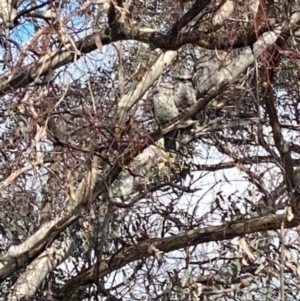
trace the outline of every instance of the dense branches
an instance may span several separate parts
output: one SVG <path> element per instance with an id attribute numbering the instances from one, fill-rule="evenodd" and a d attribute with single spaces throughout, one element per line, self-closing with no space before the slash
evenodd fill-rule
<path id="1" fill-rule="evenodd" d="M 0 248 L 0 290 L 7 300 L 95 300 L 99 298 L 109 300 L 210 300 L 232 298 L 249 301 L 253 297 L 265 300 L 280 292 L 282 300 L 297 299 L 299 268 L 299 160 L 299 49 L 300 15 L 297 4 L 257 0 L 248 5 L 241 1 L 137 1 L 119 1 L 101 0 L 78 2 L 56 1 L 34 2 L 0 0 L 0 168 Z M 171 151 L 160 142 L 170 136 L 178 141 Z M 165 93 L 167 100 L 153 98 L 164 93 L 163 87 L 171 87 L 172 93 Z M 189 82 L 177 82 L 180 74 L 190 74 Z M 163 116 L 154 116 L 164 106 Z"/>

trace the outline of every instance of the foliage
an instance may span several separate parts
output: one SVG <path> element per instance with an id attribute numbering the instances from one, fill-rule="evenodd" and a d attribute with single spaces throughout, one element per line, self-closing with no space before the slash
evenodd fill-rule
<path id="1" fill-rule="evenodd" d="M 0 0 L 0 196 L 0 300 L 162 300 L 268 300 L 280 296 L 281 300 L 299 299 L 299 210 L 300 152 L 299 59 L 300 11 L 297 1 L 181 0 L 136 0 L 46 1 L 38 2 L 25 0 L 13 1 Z M 160 82 L 175 85 L 178 75 L 192 74 L 189 86 L 197 92 L 197 102 L 182 107 L 177 117 L 158 124 L 152 109 L 155 91 L 161 91 Z M 170 151 L 162 142 L 165 137 L 176 137 L 177 149 Z"/>

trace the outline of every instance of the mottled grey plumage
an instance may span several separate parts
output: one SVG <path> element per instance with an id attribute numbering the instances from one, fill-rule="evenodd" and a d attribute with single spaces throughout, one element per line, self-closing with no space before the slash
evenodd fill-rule
<path id="1" fill-rule="evenodd" d="M 174 100 L 174 86 L 169 83 L 159 83 L 153 93 L 153 106 L 154 116 L 158 125 L 163 125 L 167 123 L 178 116 L 179 112 Z M 172 132 L 168 134 L 168 135 L 164 137 L 164 147 L 169 150 L 176 150 L 176 142 L 175 140 L 176 136 L 176 132 Z"/>
<path id="2" fill-rule="evenodd" d="M 185 77 L 179 77 L 175 79 L 174 84 L 166 83 L 160 83 L 156 88 L 153 93 L 153 106 L 154 116 L 158 125 L 163 125 L 169 122 L 175 118 L 188 107 L 196 102 L 196 92 L 189 78 Z M 164 139 L 165 148 L 169 150 L 176 150 L 176 138 L 178 134 L 178 131 L 174 131 L 165 136 Z"/>
<path id="3" fill-rule="evenodd" d="M 160 83 L 153 92 L 153 104 L 154 116 L 158 125 L 162 125 L 167 123 L 176 117 L 179 113 L 179 111 L 175 103 L 174 98 L 174 87 L 172 84 L 168 83 Z"/>
<path id="4" fill-rule="evenodd" d="M 176 106 L 181 113 L 183 111 L 187 108 L 192 105 L 197 101 L 196 92 L 192 84 L 191 79 L 190 77 L 177 77 L 174 83 L 174 97 Z"/>

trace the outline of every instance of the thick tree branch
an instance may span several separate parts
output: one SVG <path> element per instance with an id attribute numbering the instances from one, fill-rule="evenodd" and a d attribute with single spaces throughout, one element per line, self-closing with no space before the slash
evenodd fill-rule
<path id="1" fill-rule="evenodd" d="M 210 4 L 211 0 L 196 0 L 190 9 L 177 21 L 175 23 L 170 31 L 171 34 L 175 36 L 177 36 L 181 29 L 184 27 L 191 21 L 201 12 L 203 11 L 208 4 Z"/>
<path id="2" fill-rule="evenodd" d="M 30 237 L 19 246 L 15 248 L 14 252 L 9 252 L 5 258 L 7 260 L 6 264 L 0 267 L 0 279 L 10 274 L 16 267 L 14 263 L 16 259 L 21 265 L 26 263 L 38 253 L 62 231 L 80 216 L 74 211 L 89 201 L 93 200 L 103 193 L 106 189 L 107 185 L 110 186 L 118 177 L 124 168 L 140 153 L 147 147 L 152 144 L 166 134 L 178 127 L 187 127 L 191 124 L 182 124 L 182 121 L 189 121 L 189 119 L 206 106 L 218 93 L 218 89 L 213 88 L 205 99 L 198 102 L 185 112 L 177 117 L 161 131 L 157 131 L 151 135 L 146 137 L 136 145 L 131 145 L 125 151 L 114 163 L 106 174 L 99 178 L 96 170 L 90 172 L 80 185 L 78 189 L 78 195 L 71 205 L 68 212 L 63 214 L 55 220 L 45 224 L 31 237 Z M 229 82 L 234 79 L 250 65 L 254 62 L 255 57 L 249 49 L 242 51 L 236 59 L 229 65 L 218 71 L 223 76 L 215 77 L 216 81 L 214 87 L 222 88 Z M 26 74 L 34 74 L 34 77 L 40 72 L 47 70 L 47 63 L 50 66 L 60 66 L 73 56 L 66 50 L 61 53 L 56 53 L 51 62 L 51 57 L 45 57 L 46 61 L 44 65 L 39 66 L 39 68 L 33 67 Z M 87 51 L 96 47 L 93 41 L 89 40 L 80 45 L 80 49 Z M 18 77 L 25 81 L 28 80 L 23 73 L 19 73 L 7 82 L 14 83 Z M 291 20 L 300 20 L 300 12 Z M 265 48 L 269 45 L 263 44 L 260 39 L 258 43 L 262 44 Z M 7 90 L 9 86 L 6 81 L 6 85 Z M 262 45 L 259 52 L 262 53 Z M 17 85 L 23 85 L 22 81 Z M 91 184 L 89 177 L 93 179 Z M 213 80 L 210 84 L 214 84 Z M 29 76 L 32 80 L 33 77 Z"/>
<path id="3" fill-rule="evenodd" d="M 52 271 L 69 256 L 72 248 L 73 242 L 71 239 L 68 238 L 63 241 L 55 244 L 48 248 L 41 254 L 31 263 L 27 267 L 25 271 L 20 275 L 18 279 L 13 286 L 7 300 L 10 301 L 17 301 L 21 299 L 28 300 L 32 297 L 38 289 L 42 282 L 50 271 Z"/>
<path id="4" fill-rule="evenodd" d="M 118 109 L 115 123 L 116 129 L 116 134 L 119 135 L 123 128 L 125 122 L 128 117 L 128 113 L 133 106 L 144 94 L 148 90 L 164 71 L 166 67 L 168 67 L 176 56 L 178 52 L 174 51 L 166 51 L 168 52 L 163 52 L 159 55 L 149 71 L 146 72 L 140 81 L 136 84 L 135 88 L 121 98 L 118 104 Z"/>
<path id="5" fill-rule="evenodd" d="M 274 69 L 279 56 L 278 50 L 274 49 L 274 53 L 268 52 L 265 56 L 265 76 L 262 83 L 264 93 L 263 95 L 266 106 L 266 110 L 268 114 L 271 127 L 275 144 L 280 154 L 282 161 L 282 167 L 285 171 L 283 173 L 289 197 L 289 201 L 291 206 L 295 209 L 298 207 L 298 196 L 299 192 L 297 191 L 296 186 L 294 171 L 290 147 L 284 138 L 281 129 L 280 123 L 278 117 L 277 111 L 275 107 L 275 102 L 276 102 L 274 94 L 277 93 L 273 89 L 272 85 L 273 81 Z"/>
<path id="6" fill-rule="evenodd" d="M 133 151 L 131 147 L 115 162 L 107 174 L 100 178 L 96 171 L 91 172 L 93 181 L 85 179 L 78 189 L 78 197 L 70 206 L 71 211 L 58 216 L 57 219 L 43 225 L 34 235 L 30 237 L 20 245 L 10 250 L 7 255 L 2 258 L 2 263 L 0 263 L 0 279 L 3 279 L 9 275 L 16 269 L 33 259 L 50 243 L 54 240 L 56 236 L 79 217 L 79 213 L 75 210 L 89 201 L 93 201 L 100 194 L 117 178 L 125 166 L 127 166 L 137 155 L 161 136 L 161 132 L 157 131 L 151 137 L 147 137 L 136 146 Z M 47 73 L 50 68 L 55 69 L 73 60 L 75 55 L 64 48 L 63 50 L 53 53 L 53 55 L 47 56 L 40 60 L 37 65 L 28 66 L 27 70 L 13 74 L 4 81 L 0 86 L 0 94 L 4 94 L 12 88 L 16 89 L 23 86 L 27 83 L 32 82 L 36 77 Z M 226 76 L 230 78 L 223 78 L 216 87 L 223 87 L 225 83 L 235 78 L 255 61 L 255 57 L 248 48 L 237 60 L 237 65 L 230 65 L 230 70 Z M 97 48 L 92 35 L 87 38 L 77 43 L 77 47 L 85 54 Z M 188 118 L 194 115 L 212 99 L 208 97 L 204 102 L 199 102 L 189 110 L 181 116 L 182 120 L 188 120 Z M 259 222 L 259 227 L 254 223 L 246 221 L 245 225 L 251 227 L 240 231 L 258 231 L 264 227 L 263 222 Z M 266 225 L 275 228 L 277 227 L 276 216 L 272 216 L 272 220 L 267 220 Z M 162 246 L 162 251 L 173 250 L 182 245 L 173 243 L 169 248 L 164 249 L 164 242 Z M 108 33 L 104 32 L 103 41 L 107 44 L 113 40 Z M 130 37 L 122 32 L 112 38 L 116 39 L 127 39 Z M 201 243 L 201 239 L 195 238 L 195 241 L 192 236 L 187 238 L 191 240 L 192 244 Z M 299 22 L 300 14 L 295 13 L 291 20 Z M 239 234 L 239 230 L 229 234 L 225 231 L 228 235 L 225 237 L 229 238 Z M 170 126 L 180 124 L 177 118 Z M 217 94 L 216 89 L 211 95 L 211 98 Z M 213 228 L 220 235 L 218 228 Z M 294 226 L 297 219 L 292 220 Z M 224 229 L 222 226 L 222 234 L 224 234 Z M 201 233 L 201 237 L 207 237 Z M 288 25 L 286 33 L 290 27 Z M 74 278 L 75 283 L 78 278 Z M 165 129 L 166 132 L 171 129 Z M 279 220 L 279 227 L 281 222 Z"/>
<path id="7" fill-rule="evenodd" d="M 227 239 L 231 239 L 237 236 L 261 231 L 274 230 L 279 229 L 284 218 L 284 215 L 276 215 L 270 214 L 270 215 L 248 219 L 238 222 L 234 222 L 217 226 L 209 226 L 204 228 L 200 228 L 180 233 L 171 237 L 158 239 L 151 239 L 143 241 L 132 246 L 121 248 L 117 254 L 108 258 L 101 263 L 99 267 L 99 277 L 103 277 L 114 271 L 119 269 L 126 265 L 139 259 L 152 256 L 150 252 L 150 246 L 153 246 L 157 249 L 166 253 L 186 247 L 186 245 L 193 246 L 198 244 Z M 69 300 L 74 300 L 72 296 L 80 290 L 93 283 L 94 265 L 79 274 L 68 282 L 66 284 L 61 290 L 59 298 L 64 301 Z M 297 226 L 300 221 L 300 217 L 295 217 L 292 222 L 286 221 L 286 227 L 289 228 Z"/>
<path id="8" fill-rule="evenodd" d="M 84 204 L 86 204 L 90 198 L 91 192 L 95 187 L 98 177 L 97 164 L 97 160 L 95 159 L 91 167 L 91 169 L 82 180 L 73 196 L 69 200 L 66 206 L 66 210 L 60 214 L 53 220 L 42 225 L 34 234 L 29 237 L 22 243 L 17 246 L 12 246 L 5 255 L 0 258 L 0 281 L 7 277 L 17 268 L 24 265 L 29 262 L 39 254 L 47 245 L 48 247 L 58 235 L 80 217 L 80 213 L 77 209 Z M 105 184 L 103 184 L 103 189 L 105 189 Z"/>
<path id="9" fill-rule="evenodd" d="M 219 42 L 218 35 L 210 35 L 200 32 L 192 32 L 182 33 L 178 36 L 174 36 L 169 34 L 163 34 L 156 32 L 143 31 L 142 29 L 133 28 L 125 25 L 122 29 L 112 31 L 108 28 L 107 28 L 99 33 L 101 37 L 102 45 L 107 45 L 115 41 L 130 39 L 146 43 L 156 48 L 172 50 L 176 50 L 183 46 L 183 45 L 191 43 L 209 49 L 225 49 L 229 47 L 240 47 L 243 45 L 230 45 L 226 43 L 223 45 Z M 26 70 L 16 71 L 11 74 L 6 74 L 1 78 L 0 91 L 0 96 L 10 91 L 23 87 L 32 82 L 39 76 L 43 76 L 49 72 L 49 70 L 54 70 L 64 65 L 80 58 L 80 54 L 69 51 L 69 47 L 73 47 L 71 44 L 67 44 L 61 49 L 56 51 L 49 55 L 48 54 L 42 57 L 36 62 L 23 68 Z M 75 43 L 76 47 L 83 55 L 97 49 L 93 33 L 85 38 Z M 299 26 L 300 13 L 297 12 L 292 15 L 290 24 L 285 26 L 282 34 L 290 35 L 290 29 L 296 30 Z M 250 39 L 252 43 L 250 43 L 251 45 L 255 42 Z"/>

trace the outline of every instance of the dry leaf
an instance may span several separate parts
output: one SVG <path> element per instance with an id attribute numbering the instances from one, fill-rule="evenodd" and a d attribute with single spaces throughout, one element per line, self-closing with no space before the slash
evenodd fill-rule
<path id="1" fill-rule="evenodd" d="M 37 133 L 35 139 L 37 141 L 39 141 L 45 138 L 47 138 L 47 131 L 45 127 L 43 126 L 39 127 L 38 126 Z"/>
<path id="2" fill-rule="evenodd" d="M 287 219 L 289 222 L 293 220 L 294 219 L 294 215 L 292 211 L 292 207 L 291 206 L 287 206 L 286 209 L 286 213 Z"/>
<path id="3" fill-rule="evenodd" d="M 212 19 L 212 23 L 214 26 L 218 25 L 222 25 L 232 14 L 234 11 L 234 2 L 231 0 L 227 1 L 222 5 L 222 6 L 214 15 Z"/>
<path id="4" fill-rule="evenodd" d="M 100 35 L 98 34 L 100 33 L 95 33 L 94 35 L 95 39 L 95 43 L 97 47 L 100 52 L 102 51 L 103 46 Z"/>
<path id="5" fill-rule="evenodd" d="M 245 258 L 244 256 L 241 261 L 242 264 L 248 266 L 249 266 L 249 264 Z"/>
<path id="6" fill-rule="evenodd" d="M 128 279 L 126 274 L 125 271 L 122 270 L 123 276 L 123 282 L 125 285 L 128 284 Z"/>
<path id="7" fill-rule="evenodd" d="M 244 237 L 239 240 L 239 245 L 243 251 L 247 254 L 252 261 L 255 261 L 256 259 L 256 258 L 252 252 L 251 251 L 249 246 Z"/>
<path id="8" fill-rule="evenodd" d="M 230 183 L 230 182 L 226 176 L 225 175 L 224 173 L 223 176 L 226 182 L 229 183 Z"/>
<path id="9" fill-rule="evenodd" d="M 249 1 L 249 7 L 253 14 L 255 15 L 257 14 L 260 2 L 259 0 L 253 0 Z"/>
<path id="10" fill-rule="evenodd" d="M 291 262 L 285 261 L 285 265 L 291 269 L 296 276 L 297 273 L 297 269 L 295 265 Z"/>
<path id="11" fill-rule="evenodd" d="M 296 271 L 298 276 L 299 278 L 300 276 L 300 265 L 298 262 Z"/>
<path id="12" fill-rule="evenodd" d="M 225 54 L 222 52 L 218 52 L 217 46 L 215 49 L 215 53 L 218 60 L 220 61 L 224 61 L 226 58 Z"/>
<path id="13" fill-rule="evenodd" d="M 105 0 L 102 5 L 103 5 L 103 7 L 104 11 L 108 11 L 110 7 L 111 3 L 111 1 L 107 0 Z"/>
<path id="14" fill-rule="evenodd" d="M 286 260 L 290 262 L 291 260 L 291 256 L 290 252 L 286 249 L 284 249 L 284 255 Z"/>
<path id="15" fill-rule="evenodd" d="M 250 282 L 248 278 L 243 278 L 242 280 L 241 278 L 241 283 L 242 287 L 246 287 L 249 286 Z"/>

